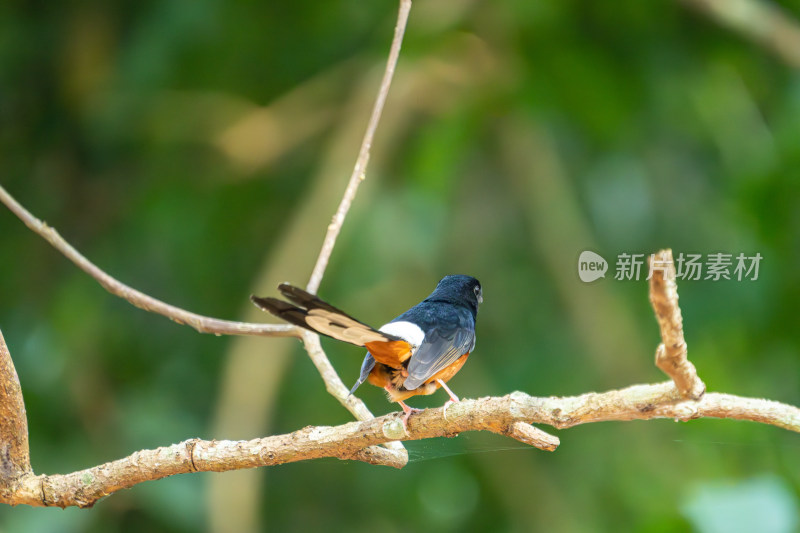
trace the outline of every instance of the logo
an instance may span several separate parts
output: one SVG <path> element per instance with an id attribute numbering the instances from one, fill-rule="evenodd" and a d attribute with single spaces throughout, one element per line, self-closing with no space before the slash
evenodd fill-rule
<path id="1" fill-rule="evenodd" d="M 605 274 L 608 269 L 608 264 L 604 258 L 592 251 L 586 250 L 580 254 L 578 262 L 578 274 L 582 282 L 590 283 L 600 278 L 604 278 Z"/>
<path id="2" fill-rule="evenodd" d="M 650 280 L 654 271 L 661 271 L 672 279 L 699 281 L 734 281 L 755 281 L 759 279 L 759 269 L 763 256 L 757 252 L 752 255 L 719 252 L 703 254 L 681 252 L 675 255 L 674 266 L 665 261 L 656 258 L 654 254 L 621 252 L 617 255 L 612 271 L 614 280 L 623 281 L 637 281 L 641 279 Z M 587 250 L 580 253 L 578 264 L 578 274 L 581 281 L 588 283 L 604 278 L 609 266 L 606 260 L 597 253 Z"/>

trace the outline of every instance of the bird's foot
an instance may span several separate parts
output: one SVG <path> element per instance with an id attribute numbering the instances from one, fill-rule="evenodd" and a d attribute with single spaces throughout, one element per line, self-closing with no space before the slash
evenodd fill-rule
<path id="1" fill-rule="evenodd" d="M 403 401 L 398 402 L 405 413 L 401 419 L 402 424 L 407 435 L 408 433 L 408 427 L 407 425 L 409 417 L 414 413 L 421 412 L 423 409 L 412 408 L 405 404 Z"/>

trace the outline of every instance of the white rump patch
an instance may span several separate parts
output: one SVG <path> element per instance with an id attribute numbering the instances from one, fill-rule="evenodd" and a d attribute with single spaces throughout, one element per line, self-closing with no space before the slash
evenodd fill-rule
<path id="1" fill-rule="evenodd" d="M 379 331 L 387 333 L 399 337 L 412 345 L 415 351 L 423 342 L 425 334 L 419 326 L 413 323 L 405 321 L 399 321 L 397 322 L 391 322 L 382 326 Z"/>

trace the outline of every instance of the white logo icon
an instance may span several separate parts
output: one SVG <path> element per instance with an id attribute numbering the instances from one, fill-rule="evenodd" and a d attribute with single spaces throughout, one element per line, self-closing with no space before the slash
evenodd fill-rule
<path id="1" fill-rule="evenodd" d="M 594 252 L 586 250 L 582 252 L 579 257 L 578 266 L 578 274 L 581 280 L 582 281 L 587 283 L 592 282 L 602 277 L 604 278 L 605 274 L 608 269 L 608 264 L 604 258 Z"/>

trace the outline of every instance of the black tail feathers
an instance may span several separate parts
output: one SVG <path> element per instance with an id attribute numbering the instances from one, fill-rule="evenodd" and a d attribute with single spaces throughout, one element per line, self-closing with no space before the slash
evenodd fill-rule
<path id="1" fill-rule="evenodd" d="M 289 300 L 297 305 L 275 298 L 251 296 L 251 301 L 260 308 L 290 323 L 329 337 L 362 347 L 369 342 L 383 342 L 399 340 L 399 338 L 376 330 L 350 316 L 342 311 L 304 290 L 283 282 L 279 287 L 280 292 Z"/>

